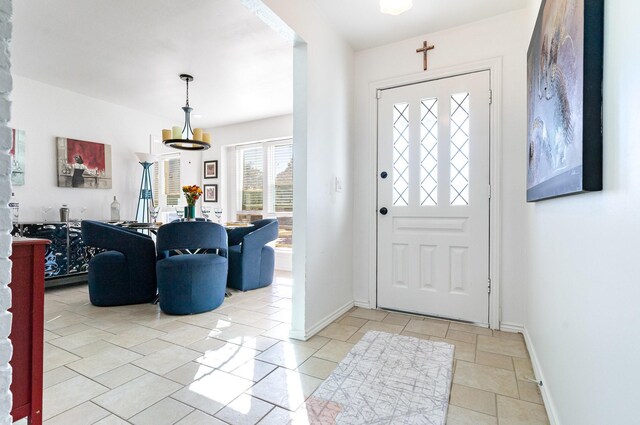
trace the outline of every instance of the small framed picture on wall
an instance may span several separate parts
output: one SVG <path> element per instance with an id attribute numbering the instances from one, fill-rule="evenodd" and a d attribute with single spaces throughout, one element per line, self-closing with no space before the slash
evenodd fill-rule
<path id="1" fill-rule="evenodd" d="M 218 160 L 213 160 L 211 161 L 205 161 L 204 164 L 204 179 L 218 178 Z"/>
<path id="2" fill-rule="evenodd" d="M 218 185 L 216 184 L 209 185 L 205 184 L 204 187 L 204 202 L 218 202 Z"/>

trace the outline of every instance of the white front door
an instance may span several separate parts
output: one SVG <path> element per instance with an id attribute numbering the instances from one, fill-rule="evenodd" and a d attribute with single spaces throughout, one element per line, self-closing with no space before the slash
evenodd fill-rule
<path id="1" fill-rule="evenodd" d="M 490 78 L 489 71 L 478 72 L 380 91 L 378 103 L 378 249 L 377 301 L 380 308 L 458 319 L 488 325 L 489 275 L 489 166 Z"/>

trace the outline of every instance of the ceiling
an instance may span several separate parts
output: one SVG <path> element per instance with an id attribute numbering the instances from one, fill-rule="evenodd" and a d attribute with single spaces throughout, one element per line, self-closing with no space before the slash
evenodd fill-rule
<path id="1" fill-rule="evenodd" d="M 201 118 L 193 118 L 194 127 L 211 127 L 292 113 L 292 46 L 236 0 L 58 0 L 54 1 L 20 0 L 13 2 L 13 39 L 11 44 L 12 70 L 14 74 L 179 122 L 184 116 L 181 108 L 185 101 L 185 84 L 177 75 L 187 72 L 195 77 L 190 86 L 190 104 Z"/>
<path id="2" fill-rule="evenodd" d="M 187 72 L 196 78 L 190 85 L 190 104 L 194 109 L 193 127 L 213 127 L 292 113 L 292 46 L 237 0 L 59 0 L 54 1 L 20 0 L 13 2 L 12 72 L 17 75 L 162 117 L 172 122 L 182 122 L 186 87 L 177 75 Z M 524 7 L 529 0 L 414 0 L 414 8 L 399 16 L 382 15 L 378 9 L 378 0 L 314 0 L 334 26 L 356 50 L 377 46 L 452 27 Z"/>
<path id="3" fill-rule="evenodd" d="M 379 12 L 379 0 L 314 0 L 327 17 L 334 27 L 349 43 L 357 51 L 399 41 L 424 34 L 431 33 L 455 27 L 525 7 L 530 0 L 414 0 L 412 9 L 398 16 L 385 15 Z"/>

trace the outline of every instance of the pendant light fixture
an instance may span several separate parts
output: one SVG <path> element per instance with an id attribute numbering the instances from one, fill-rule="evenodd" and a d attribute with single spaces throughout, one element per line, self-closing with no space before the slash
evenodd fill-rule
<path id="1" fill-rule="evenodd" d="M 380 11 L 383 13 L 393 15 L 398 15 L 412 8 L 413 4 L 413 0 L 380 0 Z"/>
<path id="2" fill-rule="evenodd" d="M 189 104 L 189 82 L 193 81 L 193 76 L 186 74 L 180 74 L 180 78 L 186 82 L 186 104 L 182 109 L 185 114 L 185 123 L 182 129 L 178 126 L 172 127 L 172 130 L 166 129 L 162 129 L 162 136 L 163 144 L 176 149 L 193 151 L 196 150 L 205 150 L 210 148 L 211 144 L 211 138 L 209 133 L 203 133 L 201 128 L 192 129 L 190 121 L 190 115 L 193 110 Z"/>

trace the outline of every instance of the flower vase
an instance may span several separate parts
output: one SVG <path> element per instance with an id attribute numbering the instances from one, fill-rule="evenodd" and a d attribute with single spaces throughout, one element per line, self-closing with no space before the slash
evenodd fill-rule
<path id="1" fill-rule="evenodd" d="M 185 217 L 187 221 L 193 221 L 195 220 L 195 216 L 196 210 L 195 205 L 189 205 L 185 207 Z"/>

